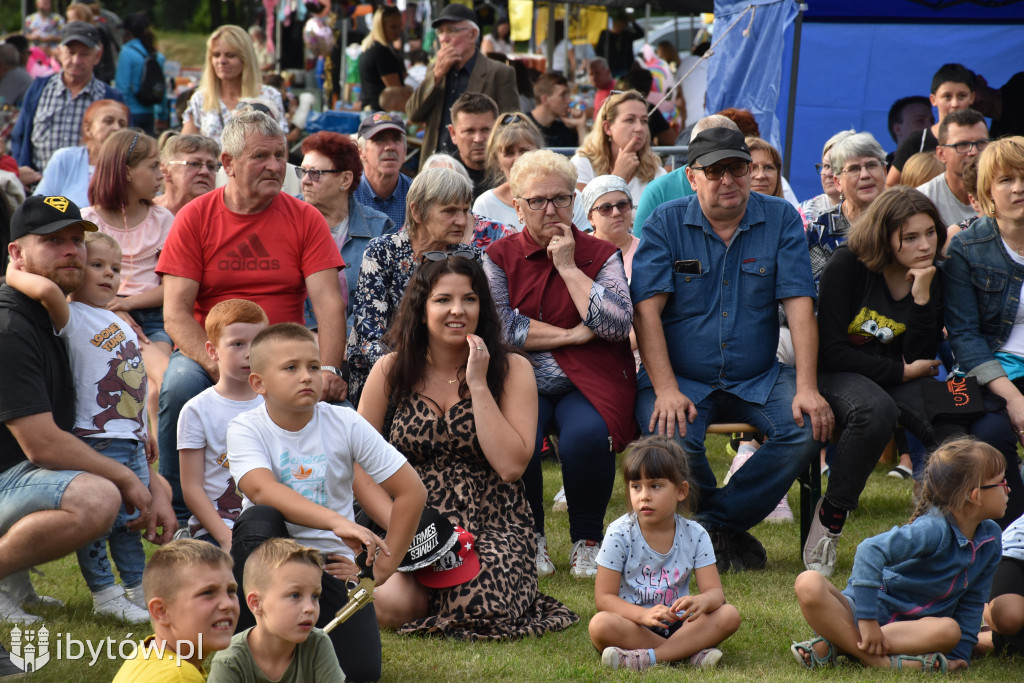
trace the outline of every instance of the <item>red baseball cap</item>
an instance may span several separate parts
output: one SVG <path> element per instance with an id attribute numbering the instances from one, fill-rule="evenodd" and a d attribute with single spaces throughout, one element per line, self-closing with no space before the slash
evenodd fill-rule
<path id="1" fill-rule="evenodd" d="M 458 543 L 431 565 L 416 571 L 414 575 L 421 584 L 430 588 L 445 588 L 455 586 L 466 582 L 476 577 L 480 570 L 480 562 L 475 550 L 475 541 L 473 535 L 456 524 L 455 529 L 458 534 Z"/>

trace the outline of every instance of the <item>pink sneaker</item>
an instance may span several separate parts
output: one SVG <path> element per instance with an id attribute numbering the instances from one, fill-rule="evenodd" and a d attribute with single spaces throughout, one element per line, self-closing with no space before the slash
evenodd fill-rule
<path id="1" fill-rule="evenodd" d="M 756 451 L 755 447 L 748 443 L 743 443 L 739 448 L 736 454 L 731 461 L 730 467 L 723 481 L 723 486 L 727 484 L 735 472 L 747 462 Z"/>
<path id="2" fill-rule="evenodd" d="M 794 515 L 788 503 L 786 495 L 784 496 L 773 511 L 767 515 L 764 521 L 771 523 L 790 523 L 794 522 Z"/>
<path id="3" fill-rule="evenodd" d="M 606 667 L 613 669 L 627 669 L 637 671 L 641 671 L 653 666 L 648 650 L 644 649 L 631 650 L 627 650 L 615 647 L 606 647 L 602 653 L 602 664 Z"/>

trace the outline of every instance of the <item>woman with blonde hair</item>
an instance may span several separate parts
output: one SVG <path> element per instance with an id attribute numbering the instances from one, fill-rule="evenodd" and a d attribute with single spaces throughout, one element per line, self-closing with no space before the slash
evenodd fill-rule
<path id="1" fill-rule="evenodd" d="M 747 137 L 745 141 L 751 153 L 750 190 L 766 195 L 783 198 L 783 189 L 781 173 L 781 156 L 776 148 L 766 141 L 758 137 Z"/>
<path id="2" fill-rule="evenodd" d="M 596 115 L 593 128 L 572 160 L 578 174 L 576 186 L 581 192 L 590 180 L 599 175 L 614 174 L 625 180 L 633 197 L 640 197 L 649 182 L 655 178 L 666 174 L 659 158 L 652 152 L 648 121 L 648 104 L 645 97 L 634 89 L 626 92 L 612 94 L 607 98 Z"/>
<path id="3" fill-rule="evenodd" d="M 245 98 L 261 97 L 270 100 L 278 113 L 278 122 L 284 132 L 288 132 L 288 123 L 281 113 L 285 111 L 280 93 L 277 89 L 262 84 L 257 57 L 248 33 L 239 26 L 227 25 L 214 30 L 207 41 L 206 62 L 199 86 L 191 98 L 183 116 L 182 134 L 201 134 L 214 139 L 219 144 L 224 127 L 239 101 Z"/>
<path id="4" fill-rule="evenodd" d="M 374 13 L 371 31 L 362 44 L 363 51 L 359 59 L 359 69 L 362 92 L 361 98 L 363 105 L 373 111 L 381 110 L 379 98 L 385 87 L 402 86 L 406 77 L 406 71 L 403 58 L 393 47 L 394 42 L 401 37 L 403 22 L 402 11 L 393 6 L 382 6 Z"/>

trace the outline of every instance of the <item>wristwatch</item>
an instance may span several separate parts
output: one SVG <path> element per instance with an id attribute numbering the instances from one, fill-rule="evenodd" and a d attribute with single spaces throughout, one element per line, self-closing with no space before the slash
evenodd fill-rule
<path id="1" fill-rule="evenodd" d="M 340 377 L 347 382 L 348 382 L 350 374 L 349 367 L 347 361 L 343 361 L 340 368 L 332 365 L 327 365 L 325 364 L 321 365 L 321 370 L 330 372 Z"/>

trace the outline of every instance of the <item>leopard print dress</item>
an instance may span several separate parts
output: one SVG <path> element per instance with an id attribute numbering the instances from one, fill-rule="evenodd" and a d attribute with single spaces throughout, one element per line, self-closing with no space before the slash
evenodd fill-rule
<path id="1" fill-rule="evenodd" d="M 485 458 L 477 438 L 471 399 L 460 400 L 442 416 L 431 399 L 415 394 L 397 405 L 390 435 L 392 444 L 406 456 L 421 478 L 427 490 L 427 504 L 473 534 L 482 570 L 473 580 L 446 589 L 428 589 L 430 616 L 405 624 L 398 633 L 436 634 L 466 640 L 491 640 L 514 639 L 567 628 L 580 618 L 557 600 L 538 592 L 535 560 L 536 546 L 531 514 L 521 481 L 504 483 Z"/>

